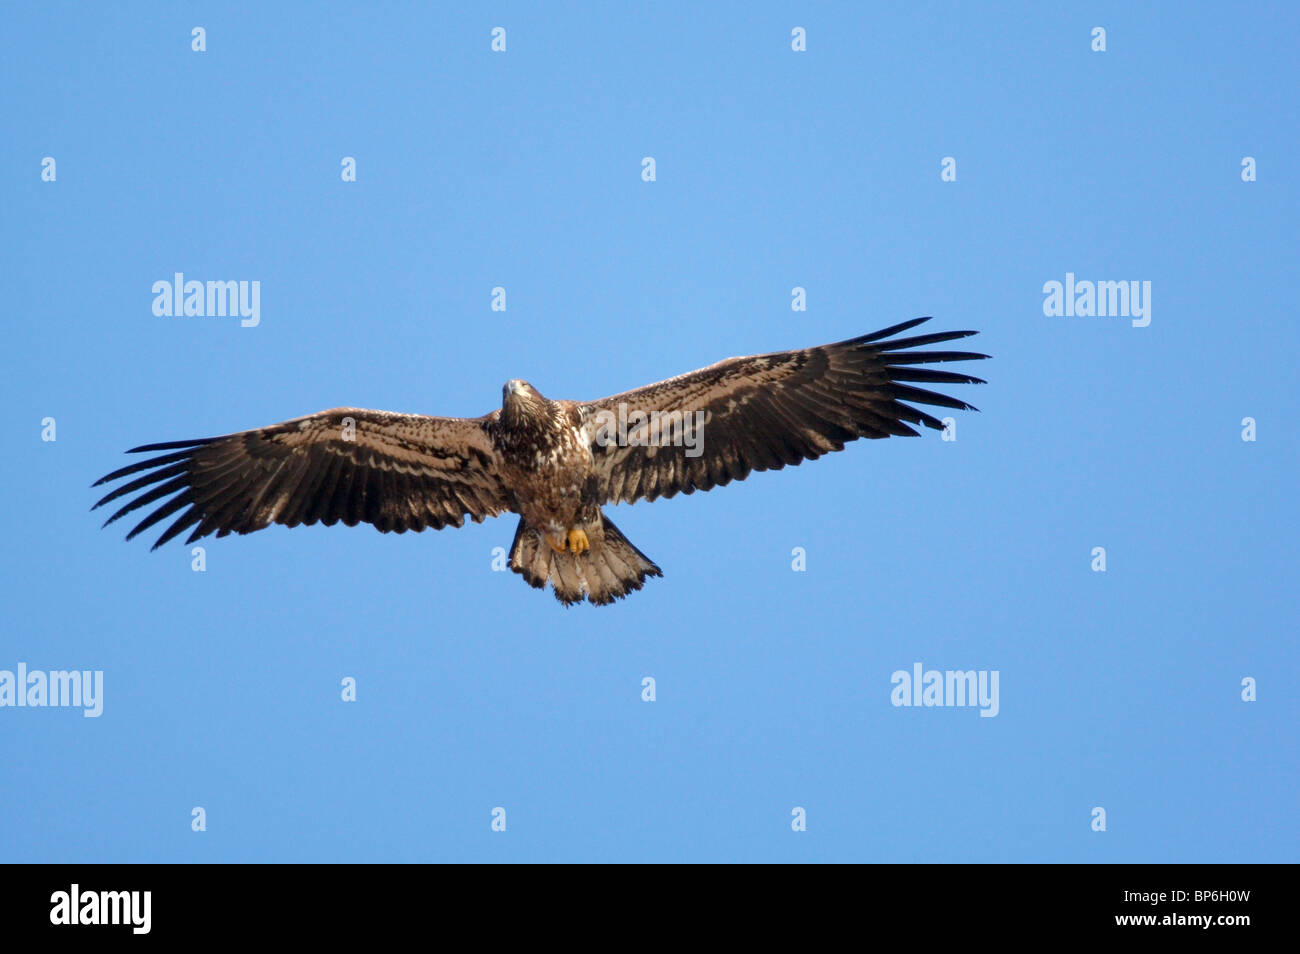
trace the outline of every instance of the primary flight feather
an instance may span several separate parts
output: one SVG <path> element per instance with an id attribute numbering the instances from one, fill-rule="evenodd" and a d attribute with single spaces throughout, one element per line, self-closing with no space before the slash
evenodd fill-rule
<path id="1" fill-rule="evenodd" d="M 219 437 L 145 445 L 128 452 L 162 453 L 103 476 L 94 486 L 131 477 L 96 503 L 95 508 L 128 497 L 104 525 L 151 504 L 159 504 L 128 533 L 127 540 L 173 516 L 153 548 L 189 530 L 188 544 L 210 534 L 249 533 L 279 522 L 287 526 L 369 522 L 383 532 L 436 529 L 510 512 L 519 514 L 509 565 L 536 588 L 551 583 L 560 602 L 606 604 L 641 588 L 647 577 L 663 575 L 602 513 L 603 505 L 712 489 L 757 472 L 815 459 L 856 439 L 918 435 L 910 424 L 942 429 L 942 422 L 912 404 L 975 411 L 969 404 L 917 384 L 978 384 L 981 378 L 920 365 L 987 358 L 975 352 L 913 350 L 976 334 L 967 330 L 894 338 L 928 319 L 921 318 L 835 344 L 728 360 L 658 383 L 593 402 L 549 401 L 524 380 L 505 384 L 501 408 L 479 418 L 447 418 L 340 407 L 266 427 Z"/>

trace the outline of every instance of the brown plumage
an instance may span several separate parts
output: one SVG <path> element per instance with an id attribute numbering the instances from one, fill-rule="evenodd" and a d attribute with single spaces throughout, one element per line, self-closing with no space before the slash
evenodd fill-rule
<path id="1" fill-rule="evenodd" d="M 761 471 L 812 460 L 855 439 L 918 434 L 909 424 L 941 429 L 942 422 L 911 404 L 973 410 L 967 403 L 914 385 L 984 383 L 977 377 L 917 365 L 987 358 L 974 352 L 912 350 L 974 334 L 963 330 L 886 340 L 929 319 L 921 318 L 833 345 L 732 359 L 662 382 L 590 403 L 548 400 L 523 380 L 506 383 L 501 408 L 479 418 L 445 418 L 341 408 L 223 437 L 147 445 L 129 452 L 165 452 L 106 475 L 95 486 L 139 474 L 95 503 L 96 508 L 137 492 L 104 523 L 161 501 L 128 535 L 128 539 L 173 516 L 154 548 L 189 530 L 188 544 L 210 534 L 249 533 L 278 522 L 287 526 L 369 522 L 383 532 L 434 529 L 509 512 L 521 515 L 510 554 L 511 567 L 535 587 L 551 586 L 566 605 L 586 599 L 601 605 L 625 596 L 662 571 L 622 535 L 600 510 L 605 505 L 707 490 Z"/>

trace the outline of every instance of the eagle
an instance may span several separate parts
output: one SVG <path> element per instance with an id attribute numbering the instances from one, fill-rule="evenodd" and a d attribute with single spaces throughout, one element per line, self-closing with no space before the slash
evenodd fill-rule
<path id="1" fill-rule="evenodd" d="M 247 534 L 272 525 L 371 524 L 382 532 L 446 528 L 508 512 L 519 516 L 509 556 L 509 567 L 536 589 L 551 584 L 560 603 L 611 604 L 663 572 L 625 537 L 602 510 L 605 505 L 700 492 L 837 451 L 856 439 L 919 435 L 911 424 L 942 430 L 943 422 L 912 404 L 975 411 L 967 402 L 915 385 L 984 384 L 977 376 L 920 366 L 988 358 L 973 352 L 917 349 L 974 335 L 973 330 L 897 336 L 930 319 L 925 316 L 835 344 L 724 360 L 696 371 L 592 402 L 548 399 L 524 379 L 505 383 L 500 408 L 478 418 L 440 417 L 341 407 L 225 436 L 142 445 L 127 452 L 157 454 L 107 474 L 94 487 L 140 474 L 106 494 L 92 509 L 129 496 L 103 526 L 150 505 L 158 504 L 127 535 L 128 540 L 174 515 L 153 549 L 189 530 L 187 545 L 209 535 Z"/>

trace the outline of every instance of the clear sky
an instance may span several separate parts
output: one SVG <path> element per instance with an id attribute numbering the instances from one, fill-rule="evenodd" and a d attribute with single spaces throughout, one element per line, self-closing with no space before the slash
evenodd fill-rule
<path id="1" fill-rule="evenodd" d="M 0 669 L 103 671 L 102 715 L 65 708 L 0 708 L 0 859 L 21 861 L 468 860 L 1298 861 L 1296 385 L 1296 5 L 1146 5 L 744 4 L 251 5 L 8 5 L 0 38 L 0 214 L 6 307 Z M 491 563 L 514 534 L 514 517 L 419 536 L 322 526 L 207 540 L 204 572 L 179 541 L 153 553 L 118 524 L 102 532 L 91 485 L 137 444 L 233 432 L 340 405 L 471 416 L 496 408 L 504 380 L 523 376 L 552 397 L 593 399 L 737 355 L 833 342 L 925 314 L 933 329 L 972 328 L 987 386 L 950 388 L 982 411 L 957 414 L 956 437 L 860 442 L 829 458 L 703 494 L 612 510 L 612 518 L 666 573 L 615 607 L 567 609 Z M 260 320 L 155 316 L 153 283 L 186 278 L 260 282 Z M 921 669 L 997 672 L 999 708 L 893 706 L 893 674 Z M 1147 286 L 1145 318 L 1044 315 L 1044 285 L 1067 278 Z"/>

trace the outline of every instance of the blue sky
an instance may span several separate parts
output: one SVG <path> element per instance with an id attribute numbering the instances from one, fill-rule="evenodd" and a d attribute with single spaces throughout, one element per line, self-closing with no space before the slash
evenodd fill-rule
<path id="1" fill-rule="evenodd" d="M 0 708 L 0 859 L 19 861 L 1297 861 L 1297 736 L 1295 318 L 1296 7 L 1266 3 L 1229 16 L 1216 5 L 741 5 L 414 5 L 10 7 L 0 45 L 0 193 L 6 296 L 5 444 L 0 668 L 102 670 L 103 715 L 54 708 Z M 982 411 L 958 415 L 957 438 L 861 442 L 814 464 L 610 515 L 667 574 L 616 607 L 569 609 L 491 566 L 493 547 L 509 547 L 515 518 L 417 536 L 318 526 L 207 541 L 205 573 L 178 542 L 156 552 L 101 523 L 89 485 L 140 443 L 228 433 L 339 405 L 474 416 L 496 407 L 504 380 L 524 376 L 550 396 L 593 399 L 737 355 L 837 341 L 924 314 L 935 329 L 976 328 L 986 386 L 952 388 Z M 180 271 L 190 278 L 260 281 L 261 320 L 155 317 L 151 285 Z M 999 711 L 891 705 L 892 673 L 924 668 L 999 672 Z M 1043 286 L 1076 279 L 1151 282 L 1150 319 L 1044 316 Z"/>

